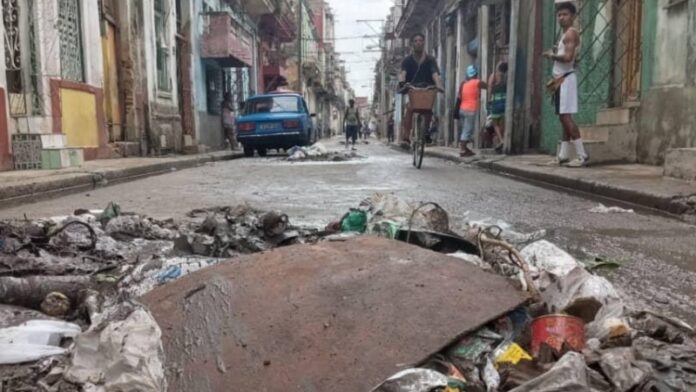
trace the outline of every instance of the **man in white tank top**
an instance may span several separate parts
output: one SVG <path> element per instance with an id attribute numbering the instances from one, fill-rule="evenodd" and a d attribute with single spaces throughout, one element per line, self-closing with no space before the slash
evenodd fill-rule
<path id="1" fill-rule="evenodd" d="M 565 78 L 554 97 L 556 108 L 563 130 L 561 146 L 558 156 L 552 163 L 556 165 L 562 165 L 566 164 L 571 167 L 583 167 L 587 165 L 589 157 L 584 148 L 579 129 L 572 116 L 578 112 L 578 86 L 575 65 L 580 43 L 580 37 L 578 31 L 573 27 L 576 18 L 577 10 L 576 6 L 570 2 L 563 2 L 556 6 L 558 20 L 563 33 L 556 51 L 551 50 L 544 53 L 544 57 L 553 61 L 553 78 Z M 575 148 L 577 158 L 569 163 L 569 151 L 571 143 Z"/>

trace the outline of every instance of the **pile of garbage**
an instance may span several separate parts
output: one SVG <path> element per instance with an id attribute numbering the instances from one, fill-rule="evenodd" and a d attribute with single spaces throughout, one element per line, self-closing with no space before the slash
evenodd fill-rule
<path id="1" fill-rule="evenodd" d="M 490 271 L 509 277 L 521 289 L 529 292 L 530 298 L 528 304 L 480 327 L 414 367 L 399 372 L 374 389 L 375 392 L 480 391 L 696 391 L 696 331 L 685 322 L 648 310 L 633 309 L 607 279 L 592 273 L 584 265 L 544 238 L 545 232 L 506 234 L 502 227 L 509 228 L 505 222 L 489 220 L 468 223 L 466 233 L 456 233 L 449 229 L 448 214 L 435 203 L 411 204 L 392 195 L 375 194 L 326 228 L 347 233 L 368 233 L 400 239 L 451 255 Z"/>
<path id="2" fill-rule="evenodd" d="M 167 389 L 161 327 L 138 298 L 156 288 L 198 270 L 229 261 L 237 256 L 261 252 L 282 246 L 323 241 L 341 241 L 354 236 L 371 235 L 403 241 L 439 252 L 506 278 L 530 300 L 495 320 L 484 320 L 464 336 L 453 336 L 451 344 L 413 365 L 393 364 L 403 369 L 374 388 L 374 392 L 479 391 L 696 391 L 696 331 L 686 323 L 649 310 L 635 309 L 611 283 L 544 238 L 546 232 L 518 233 L 507 223 L 495 220 L 470 221 L 458 231 L 452 229 L 448 212 L 434 202 L 413 204 L 390 194 L 374 194 L 322 230 L 292 226 L 287 215 L 278 212 L 257 210 L 246 205 L 193 210 L 180 222 L 124 212 L 114 203 L 99 211 L 77 210 L 73 215 L 48 219 L 0 222 L 0 390 L 87 391 L 163 391 Z"/>
<path id="3" fill-rule="evenodd" d="M 288 157 L 285 159 L 292 162 L 303 161 L 327 161 L 338 162 L 364 158 L 354 151 L 330 151 L 321 143 L 316 143 L 309 147 L 305 147 L 295 146 L 288 150 Z"/>
<path id="4" fill-rule="evenodd" d="M 236 256 L 297 243 L 316 242 L 321 234 L 317 230 L 292 226 L 286 214 L 257 210 L 245 205 L 191 211 L 186 221 L 161 220 L 122 211 L 118 205 L 110 203 L 106 209 L 98 211 L 77 210 L 73 215 L 48 219 L 0 222 L 0 390 L 91 391 L 162 391 L 167 389 L 163 369 L 164 359 L 160 328 L 148 310 L 136 299 L 149 291 L 199 269 L 227 261 Z"/>

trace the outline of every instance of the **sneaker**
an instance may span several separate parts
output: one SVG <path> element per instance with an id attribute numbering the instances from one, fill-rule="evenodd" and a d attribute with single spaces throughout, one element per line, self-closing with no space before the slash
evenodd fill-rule
<path id="1" fill-rule="evenodd" d="M 568 163 L 568 165 L 566 166 L 576 168 L 585 167 L 588 165 L 589 157 L 579 157 Z"/>
<path id="2" fill-rule="evenodd" d="M 558 157 L 555 157 L 554 159 L 546 163 L 546 166 L 561 166 L 565 165 L 569 163 L 569 159 L 565 158 L 566 159 L 562 159 Z"/>

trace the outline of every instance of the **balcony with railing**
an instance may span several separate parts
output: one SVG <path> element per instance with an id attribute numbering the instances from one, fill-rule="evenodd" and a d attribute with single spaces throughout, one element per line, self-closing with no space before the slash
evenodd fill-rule
<path id="1" fill-rule="evenodd" d="M 396 35 L 402 38 L 409 38 L 414 34 L 421 31 L 423 27 L 432 16 L 434 12 L 434 8 L 432 2 L 429 0 L 409 0 L 404 4 L 403 13 L 397 22 L 395 31 Z"/>
<path id="2" fill-rule="evenodd" d="M 248 15 L 254 18 L 262 17 L 262 15 L 275 13 L 278 1 L 279 0 L 244 0 L 243 4 L 245 8 Z"/>
<path id="3" fill-rule="evenodd" d="M 261 15 L 259 23 L 259 29 L 262 35 L 274 37 L 278 42 L 287 43 L 294 41 L 297 34 L 296 11 L 296 0 L 275 0 L 276 4 L 274 11 Z"/>
<path id="4" fill-rule="evenodd" d="M 253 66 L 253 37 L 232 18 L 232 15 L 226 12 L 209 12 L 202 15 L 204 22 L 204 31 L 201 37 L 201 58 L 216 60 L 223 67 L 244 67 Z"/>

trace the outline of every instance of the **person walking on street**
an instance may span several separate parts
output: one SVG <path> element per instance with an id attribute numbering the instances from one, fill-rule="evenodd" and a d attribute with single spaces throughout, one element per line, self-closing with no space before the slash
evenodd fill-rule
<path id="1" fill-rule="evenodd" d="M 393 143 L 394 141 L 394 131 L 395 123 L 393 115 L 394 114 L 390 115 L 389 119 L 387 123 L 387 142 L 389 143 Z"/>
<path id="2" fill-rule="evenodd" d="M 235 132 L 235 112 L 234 103 L 232 99 L 232 95 L 230 92 L 226 92 L 223 97 L 223 101 L 221 106 L 223 134 L 223 139 L 229 147 L 229 148 L 233 150 L 237 149 L 237 142 Z"/>
<path id="3" fill-rule="evenodd" d="M 439 68 L 436 59 L 425 52 L 425 38 L 423 34 L 417 33 L 411 38 L 412 54 L 404 59 L 401 66 L 401 71 L 399 75 L 399 89 L 402 90 L 407 83 L 417 87 L 426 87 L 435 86 L 442 92 L 441 80 Z M 403 118 L 401 128 L 401 141 L 410 145 L 410 137 L 413 125 L 413 120 L 414 110 L 409 104 Z M 432 113 L 427 114 L 423 114 L 425 124 L 430 124 L 432 119 Z M 429 139 L 429 134 L 425 136 Z"/>
<path id="4" fill-rule="evenodd" d="M 350 146 L 352 140 L 352 147 L 355 151 L 355 144 L 358 137 L 358 131 L 361 125 L 359 110 L 355 106 L 355 102 L 352 98 L 349 102 L 349 107 L 346 109 L 344 117 L 344 130 L 346 138 L 346 148 L 347 150 Z"/>
<path id="5" fill-rule="evenodd" d="M 562 139 L 559 154 L 550 164 L 555 165 L 562 165 L 566 164 L 570 167 L 586 167 L 590 156 L 586 153 L 579 129 L 573 118 L 578 111 L 578 86 L 575 65 L 577 57 L 577 52 L 580 45 L 580 36 L 574 25 L 577 14 L 577 7 L 572 2 L 565 2 L 557 5 L 557 18 L 563 32 L 556 51 L 550 50 L 542 54 L 546 58 L 553 61 L 553 80 L 546 86 L 554 95 L 555 108 L 563 129 Z M 571 143 L 574 147 L 576 152 L 576 159 L 569 163 L 569 152 Z"/>
<path id="6" fill-rule="evenodd" d="M 508 63 L 503 61 L 498 64 L 494 73 L 490 75 L 487 85 L 489 101 L 488 102 L 488 119 L 491 120 L 495 134 L 498 140 L 495 147 L 496 152 L 501 153 L 504 145 L 504 138 L 503 133 L 506 108 L 507 88 L 507 81 Z"/>
<path id="7" fill-rule="evenodd" d="M 481 89 L 486 89 L 488 85 L 478 78 L 479 73 L 477 67 L 473 65 L 468 65 L 466 72 L 466 80 L 461 84 L 458 95 L 456 106 L 454 110 L 455 118 L 459 120 L 460 128 L 460 157 L 469 157 L 476 154 L 467 146 L 471 142 L 474 134 L 475 123 L 480 104 Z"/>

